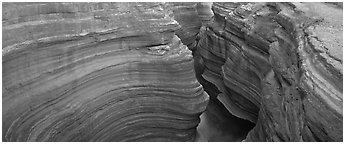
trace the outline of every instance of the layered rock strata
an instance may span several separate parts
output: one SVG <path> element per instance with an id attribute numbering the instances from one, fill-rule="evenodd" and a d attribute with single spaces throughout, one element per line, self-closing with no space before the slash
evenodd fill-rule
<path id="1" fill-rule="evenodd" d="M 187 45 L 190 50 L 194 50 L 196 48 L 197 40 L 196 42 L 196 37 L 199 32 L 202 23 L 199 17 L 197 9 L 197 4 L 199 3 L 189 2 L 171 2 L 166 4 L 167 8 L 166 9 L 171 11 L 170 16 L 171 16 L 182 26 L 176 31 L 176 35 L 180 38 L 183 43 L 183 44 Z"/>
<path id="2" fill-rule="evenodd" d="M 3 74 L 2 123 L 3 141 L 194 141 L 200 114 L 205 110 L 208 100 L 208 96 L 195 78 L 193 66 L 193 58 L 191 53 L 175 34 L 180 27 L 178 23 L 174 20 L 163 10 L 165 6 L 159 3 L 3 3 L 3 26 Z"/>
<path id="3" fill-rule="evenodd" d="M 201 77 L 207 81 L 207 85 L 203 85 L 211 97 L 219 99 L 231 113 L 239 117 L 256 123 L 256 127 L 248 134 L 246 141 L 342 141 L 342 7 L 321 3 L 213 3 L 214 21 L 208 25 L 201 35 L 201 39 L 198 44 L 197 52 L 201 57 L 195 62 Z"/>
<path id="4" fill-rule="evenodd" d="M 268 59 L 268 52 L 265 46 L 269 46 L 264 38 L 254 33 L 249 30 L 250 25 L 246 25 L 244 16 L 249 14 L 247 10 L 237 10 L 235 9 L 243 3 L 214 3 L 212 8 L 214 12 L 214 22 L 209 24 L 204 31 L 198 44 L 198 51 L 202 58 L 201 64 L 204 68 L 202 75 L 202 77 L 213 84 L 218 93 L 209 95 L 214 95 L 235 115 L 242 118 L 247 119 L 255 123 L 256 121 L 260 105 L 261 93 L 261 87 L 260 83 L 264 76 L 271 68 Z M 262 45 L 255 44 L 257 43 Z"/>
<path id="5" fill-rule="evenodd" d="M 247 137 L 247 141 L 343 141 L 343 130 L 342 83 L 343 79 L 342 64 L 342 9 L 336 8 L 327 4 L 319 3 L 294 3 L 289 5 L 277 4 L 277 6 L 280 10 L 275 20 L 283 27 L 274 29 L 275 34 L 278 40 L 270 45 L 270 59 L 273 69 L 265 78 L 263 84 L 263 93 L 262 104 L 259 118 L 260 122 Z"/>

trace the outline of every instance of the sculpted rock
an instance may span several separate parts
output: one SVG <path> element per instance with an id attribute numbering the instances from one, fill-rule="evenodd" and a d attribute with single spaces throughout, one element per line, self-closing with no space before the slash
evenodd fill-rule
<path id="1" fill-rule="evenodd" d="M 195 62 L 200 71 L 200 76 L 206 81 L 207 85 L 203 85 L 212 98 L 217 98 L 233 114 L 241 118 L 250 120 L 256 124 L 255 128 L 248 134 L 246 141 L 342 141 L 342 117 L 342 8 L 338 5 L 318 3 L 213 3 L 212 8 L 214 15 L 214 22 L 208 24 L 201 36 L 196 52 L 202 57 Z"/>
<path id="2" fill-rule="evenodd" d="M 180 38 L 183 43 L 183 44 L 187 45 L 189 49 L 194 50 L 197 44 L 196 37 L 199 31 L 201 26 L 201 22 L 198 15 L 197 8 L 197 3 L 187 2 L 170 2 L 172 3 L 167 3 L 167 8 L 172 11 L 171 12 L 171 16 L 181 25 L 180 29 L 176 31 L 176 35 Z"/>
<path id="3" fill-rule="evenodd" d="M 247 137 L 247 141 L 343 141 L 342 133 L 343 135 L 342 84 L 343 77 L 342 70 L 342 9 L 336 8 L 328 4 L 318 3 L 294 3 L 289 5 L 280 3 L 276 5 L 280 10 L 276 18 L 277 22 L 283 27 L 274 30 L 276 36 L 278 40 L 270 45 L 270 59 L 273 69 L 266 77 L 264 81 L 263 88 L 264 97 L 262 99 L 262 106 L 259 119 L 260 122 Z"/>
<path id="4" fill-rule="evenodd" d="M 198 51 L 202 57 L 205 68 L 202 77 L 216 86 L 219 94 L 209 94 L 214 95 L 228 108 L 231 113 L 237 116 L 251 121 L 256 122 L 258 111 L 259 111 L 261 95 L 261 80 L 266 73 L 271 69 L 268 59 L 268 51 L 263 47 L 266 45 L 256 45 L 256 43 L 265 44 L 266 40 L 255 35 L 245 28 L 245 19 L 243 19 L 246 10 L 241 11 L 235 10 L 236 7 L 241 5 L 243 3 L 214 3 L 212 8 L 214 12 L 214 22 L 208 25 L 198 44 Z"/>
<path id="5" fill-rule="evenodd" d="M 196 79 L 194 74 L 192 54 L 174 33 L 180 26 L 162 9 L 166 6 L 159 3 L 3 3 L 3 63 L 3 82 L 2 113 L 3 141 L 193 141 L 199 121 L 199 115 L 205 110 L 208 100 L 208 96 Z"/>

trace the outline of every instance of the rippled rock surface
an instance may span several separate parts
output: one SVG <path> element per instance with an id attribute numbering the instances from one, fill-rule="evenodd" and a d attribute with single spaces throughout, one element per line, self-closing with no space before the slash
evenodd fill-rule
<path id="1" fill-rule="evenodd" d="M 201 38 L 198 44 L 198 51 L 202 58 L 200 65 L 203 65 L 203 70 L 202 77 L 207 81 L 213 84 L 213 88 L 215 93 L 209 92 L 211 96 L 215 96 L 235 115 L 242 118 L 247 119 L 255 123 L 256 121 L 260 105 L 261 93 L 261 80 L 264 76 L 271 68 L 268 59 L 268 51 L 263 48 L 268 45 L 264 39 L 249 31 L 245 26 L 251 27 L 245 23 L 247 21 L 243 17 L 249 14 L 248 10 L 239 11 L 235 9 L 243 3 L 213 3 L 212 8 L 214 12 L 214 22 L 209 24 L 201 35 Z M 253 39 L 256 38 L 258 43 L 267 45 L 257 45 Z"/>
<path id="2" fill-rule="evenodd" d="M 208 96 L 194 76 L 193 59 L 191 52 L 174 33 L 181 27 L 164 9 L 165 5 L 158 3 L 3 3 L 3 37 L 2 41 L 3 51 L 3 72 L 2 123 L 3 141 L 193 141 L 196 133 L 196 127 L 200 121 L 199 116 L 206 108 Z"/>
<path id="3" fill-rule="evenodd" d="M 212 8 L 214 15 L 214 22 L 208 24 L 204 31 L 201 31 L 201 38 L 198 44 L 197 52 L 201 56 L 196 61 L 196 67 L 199 71 L 198 77 L 205 80 L 201 82 L 211 97 L 216 98 L 233 114 L 239 117 L 256 123 L 255 127 L 248 135 L 245 141 L 342 141 L 342 125 L 343 121 L 342 98 L 342 7 L 333 4 L 321 3 L 213 3 Z"/>

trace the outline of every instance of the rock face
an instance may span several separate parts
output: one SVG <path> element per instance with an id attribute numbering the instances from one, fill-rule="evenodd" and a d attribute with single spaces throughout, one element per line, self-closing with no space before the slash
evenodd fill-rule
<path id="1" fill-rule="evenodd" d="M 197 47 L 196 69 L 198 78 L 212 98 L 216 98 L 233 114 L 239 117 L 256 123 L 255 127 L 248 135 L 245 141 L 342 141 L 342 120 L 343 116 L 342 111 L 342 8 L 338 5 L 319 3 L 213 3 L 212 8 L 214 15 L 214 22 L 208 24 L 204 31 L 200 32 L 201 38 Z"/>
<path id="2" fill-rule="evenodd" d="M 207 3 L 3 3 L 3 52 L 3 82 L 2 111 L 3 141 L 194 141 L 196 136 L 196 128 L 200 121 L 199 115 L 208 109 L 201 117 L 206 120 L 197 128 L 202 131 L 200 141 L 204 138 L 208 141 L 226 140 L 241 141 L 343 141 L 343 113 L 342 26 L 342 3 L 234 3 Z M 224 133 L 217 134 L 219 129 L 238 134 L 231 137 Z M 211 101 L 208 106 L 209 93 Z M 229 126 L 233 122 L 237 124 Z"/>
<path id="3" fill-rule="evenodd" d="M 342 10 L 326 4 L 318 3 L 303 4 L 299 3 L 295 3 L 290 5 L 277 4 L 280 11 L 277 15 L 277 21 L 282 27 L 274 30 L 276 36 L 278 40 L 270 45 L 270 59 L 273 69 L 264 79 L 262 105 L 259 119 L 261 121 L 247 137 L 249 141 L 332 141 L 343 141 L 343 136 L 342 83 L 343 78 L 342 69 Z"/>
<path id="4" fill-rule="evenodd" d="M 263 77 L 271 68 L 268 59 L 268 52 L 252 43 L 247 43 L 249 38 L 255 38 L 258 36 L 251 36 L 254 34 L 245 34 L 245 22 L 241 16 L 247 11 L 235 11 L 234 9 L 242 3 L 214 3 L 212 8 L 214 12 L 214 22 L 209 24 L 201 36 L 201 38 L 198 44 L 198 51 L 203 59 L 200 67 L 204 67 L 202 75 L 203 78 L 214 85 L 215 93 L 209 92 L 211 96 L 215 96 L 235 115 L 242 118 L 247 119 L 255 123 L 256 121 L 260 105 L 261 93 L 261 87 L 260 82 Z M 230 16 L 226 16 L 229 14 L 229 10 L 233 10 Z M 261 42 L 265 45 L 264 41 Z"/>
<path id="5" fill-rule="evenodd" d="M 200 31 L 200 28 L 206 24 L 211 22 L 213 19 L 213 13 L 211 9 L 212 3 L 210 2 L 171 2 L 166 4 L 166 9 L 171 11 L 170 12 L 170 16 L 174 18 L 181 26 L 176 32 L 176 34 L 181 40 L 185 45 L 187 45 L 190 50 L 195 51 L 199 39 L 198 35 Z"/>
<path id="6" fill-rule="evenodd" d="M 200 114 L 204 111 L 208 102 L 208 96 L 195 78 L 193 66 L 193 58 L 191 52 L 174 33 L 181 26 L 171 18 L 161 3 L 3 3 L 3 40 L 3 70 L 2 123 L 3 141 L 194 141 Z"/>
<path id="7" fill-rule="evenodd" d="M 172 3 L 167 3 L 167 9 L 171 10 L 171 12 L 170 16 L 171 16 L 182 26 L 176 31 L 176 35 L 180 38 L 183 43 L 183 44 L 187 45 L 189 49 L 194 50 L 197 44 L 196 37 L 200 30 L 201 25 L 201 21 L 199 18 L 197 8 L 197 4 L 199 3 L 185 2 L 170 2 Z"/>

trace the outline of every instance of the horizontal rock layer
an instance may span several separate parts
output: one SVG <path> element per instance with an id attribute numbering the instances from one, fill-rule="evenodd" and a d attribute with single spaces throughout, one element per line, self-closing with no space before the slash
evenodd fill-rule
<path id="1" fill-rule="evenodd" d="M 342 17 L 342 9 L 331 4 L 315 3 L 306 4 L 302 3 L 213 3 L 212 8 L 215 20 L 206 27 L 201 33 L 201 39 L 198 44 L 197 52 L 200 56 L 196 61 L 196 67 L 200 70 L 199 74 L 207 81 L 207 85 L 203 85 L 211 97 L 217 97 L 231 113 L 241 118 L 256 122 L 256 126 L 248 135 L 246 141 L 342 141 Z"/>
<path id="2" fill-rule="evenodd" d="M 196 127 L 199 122 L 199 116 L 206 108 L 208 97 L 194 75 L 192 54 L 174 33 L 180 27 L 178 23 L 170 17 L 164 9 L 165 5 L 158 3 L 3 3 L 3 82 L 2 111 L 3 141 L 193 141 L 196 133 Z"/>

